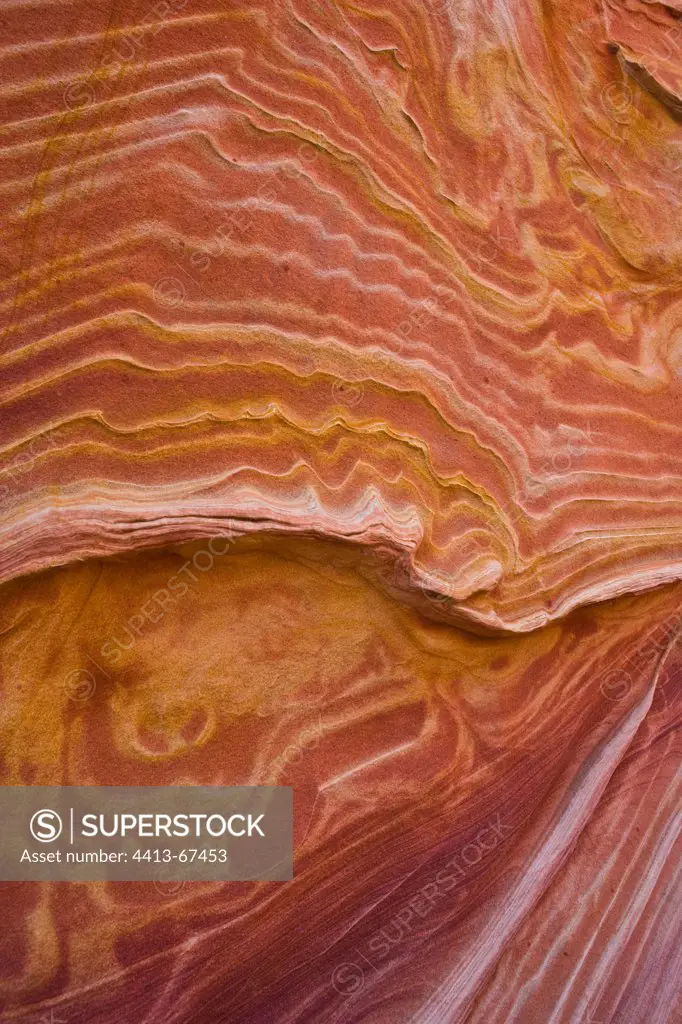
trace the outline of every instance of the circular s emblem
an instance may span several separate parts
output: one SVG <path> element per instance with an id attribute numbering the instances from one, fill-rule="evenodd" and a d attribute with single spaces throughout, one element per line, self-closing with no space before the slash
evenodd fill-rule
<path id="1" fill-rule="evenodd" d="M 36 812 L 32 817 L 30 823 L 30 830 L 32 835 L 37 841 L 44 842 L 51 842 L 57 839 L 62 831 L 62 822 L 60 817 L 55 811 L 48 809 L 43 809 Z"/>

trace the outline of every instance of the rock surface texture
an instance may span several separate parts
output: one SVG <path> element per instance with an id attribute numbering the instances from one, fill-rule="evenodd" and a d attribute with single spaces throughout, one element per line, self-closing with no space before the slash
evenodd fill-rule
<path id="1" fill-rule="evenodd" d="M 0 883 L 0 1021 L 11 1024 L 682 1024 L 682 404 L 682 0 L 481 0 L 3 0 L 0 16 L 0 776 L 1 785 L 293 785 L 295 806 L 295 877 L 292 883 Z"/>

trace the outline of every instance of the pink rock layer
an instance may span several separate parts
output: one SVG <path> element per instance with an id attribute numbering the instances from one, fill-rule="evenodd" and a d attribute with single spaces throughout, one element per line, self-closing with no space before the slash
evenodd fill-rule
<path id="1" fill-rule="evenodd" d="M 15 0 L 4 5 L 0 143 L 4 286 L 0 295 L 3 517 L 0 578 L 85 556 L 210 535 L 224 526 L 303 531 L 380 545 L 408 572 L 408 589 L 434 590 L 454 599 L 458 616 L 495 628 L 531 629 L 590 601 L 679 579 L 682 566 L 680 432 L 682 349 L 680 154 L 680 4 L 556 2 L 540 11 L 524 3 L 460 6 L 443 0 L 379 3 L 365 9 L 343 3 L 243 4 L 212 0 L 129 1 L 115 5 Z"/>

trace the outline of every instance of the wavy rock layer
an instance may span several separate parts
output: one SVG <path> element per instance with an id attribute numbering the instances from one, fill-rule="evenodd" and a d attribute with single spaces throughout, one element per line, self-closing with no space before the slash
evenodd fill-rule
<path id="1" fill-rule="evenodd" d="M 408 570 L 410 586 L 444 593 L 471 622 L 531 629 L 583 602 L 680 578 L 680 416 L 682 343 L 679 95 L 681 76 L 679 5 L 554 3 L 541 20 L 533 6 L 392 3 L 361 8 L 343 3 L 231 4 L 208 0 L 57 5 L 39 1 L 6 4 L 2 143 L 5 287 L 2 305 L 2 477 L 7 515 L 2 532 L 1 578 L 78 557 L 217 533 L 228 516 L 246 531 L 262 524 L 381 544 Z"/>
<path id="2" fill-rule="evenodd" d="M 588 1019 L 667 1022 L 680 977 L 679 853 L 681 652 L 671 649 L 680 623 L 680 588 L 584 609 L 527 637 L 485 638 L 432 622 L 382 595 L 356 571 L 357 551 L 309 541 L 241 541 L 202 574 L 191 569 L 195 548 L 58 569 L 3 588 L 3 710 L 0 725 L 7 784 L 288 784 L 295 792 L 296 871 L 293 883 L 163 884 L 6 885 L 0 985 L 5 1021 L 20 1007 L 72 1022 L 305 1021 L 567 1021 Z M 160 619 L 131 630 L 125 624 L 176 576 L 189 582 Z"/>
<path id="3" fill-rule="evenodd" d="M 0 51 L 0 391 L 1 773 L 3 783 L 283 782 L 295 786 L 297 857 L 292 885 L 189 886 L 167 894 L 150 885 L 2 885 L 1 1020 L 166 1024 L 258 1022 L 680 1022 L 679 844 L 679 615 L 682 569 L 682 199 L 682 3 L 634 0 L 456 3 L 440 0 L 145 1 L 5 0 Z M 151 616 L 145 608 L 180 570 L 187 588 Z M 208 549 L 209 569 L 192 561 Z"/>

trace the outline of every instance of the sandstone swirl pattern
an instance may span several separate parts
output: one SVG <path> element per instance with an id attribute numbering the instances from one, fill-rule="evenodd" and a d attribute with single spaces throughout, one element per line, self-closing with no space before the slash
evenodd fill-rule
<path id="1" fill-rule="evenodd" d="M 3 783 L 285 783 L 295 786 L 297 857 L 293 884 L 194 886 L 163 894 L 149 885 L 1 885 L 0 1020 L 170 1024 L 246 1022 L 681 1022 L 679 637 L 682 564 L 682 3 L 623 0 L 536 3 L 496 0 L 252 0 L 6 0 L 0 11 L 1 200 L 0 395 L 1 762 Z M 130 617 L 213 540 L 220 551 L 162 616 L 131 633 Z"/>

